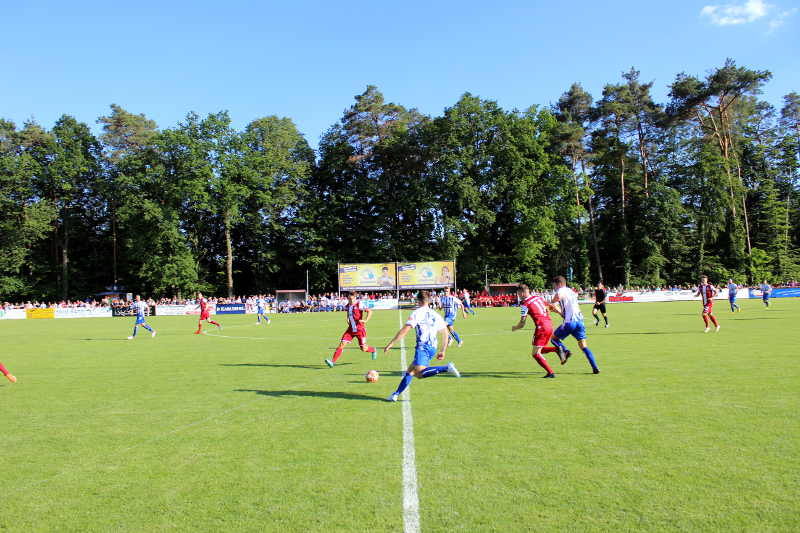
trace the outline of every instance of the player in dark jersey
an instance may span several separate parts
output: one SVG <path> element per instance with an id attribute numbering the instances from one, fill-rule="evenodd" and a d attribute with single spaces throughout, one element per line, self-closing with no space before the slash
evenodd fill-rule
<path id="1" fill-rule="evenodd" d="M 609 322 L 607 316 L 606 303 L 607 291 L 602 282 L 599 282 L 594 292 L 594 296 L 595 302 L 592 310 L 592 314 L 595 320 L 595 325 L 598 326 L 600 318 L 598 312 L 601 314 L 605 322 L 605 327 L 609 328 Z"/>

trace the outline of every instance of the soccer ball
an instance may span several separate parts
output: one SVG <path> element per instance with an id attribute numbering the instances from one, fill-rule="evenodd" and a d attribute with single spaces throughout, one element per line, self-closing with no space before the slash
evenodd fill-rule
<path id="1" fill-rule="evenodd" d="M 379 374 L 377 370 L 369 370 L 365 375 L 365 380 L 368 382 L 372 383 L 377 382 L 379 378 Z"/>

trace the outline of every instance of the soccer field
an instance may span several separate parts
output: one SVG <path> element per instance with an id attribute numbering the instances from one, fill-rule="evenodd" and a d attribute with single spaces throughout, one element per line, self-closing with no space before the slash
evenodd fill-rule
<path id="1" fill-rule="evenodd" d="M 134 321 L 122 318 L 0 322 L 0 359 L 20 380 L 16 385 L 0 382 L 2 472 L 0 476 L 0 531 L 204 531 L 395 532 L 404 530 L 403 404 L 384 402 L 400 380 L 400 348 L 373 361 L 354 347 L 347 348 L 335 369 L 324 366 L 345 327 L 343 313 L 276 316 L 269 327 L 256 326 L 253 315 L 222 315 L 224 331 L 196 337 L 192 317 L 152 317 L 159 336 L 126 340 Z M 780 298 L 768 311 L 757 300 L 741 301 L 744 312 L 730 315 L 723 300 L 715 307 L 723 329 L 704 335 L 698 302 L 609 305 L 611 329 L 596 328 L 587 317 L 588 338 L 603 373 L 594 375 L 572 339 L 573 358 L 562 368 L 554 354 L 547 356 L 559 376 L 549 381 L 530 356 L 531 328 L 513 334 L 509 328 L 520 318 L 517 308 L 484 310 L 455 324 L 466 342 L 447 353 L 462 373 L 461 379 L 446 375 L 415 381 L 410 387 L 420 531 L 797 531 L 800 527 L 799 497 L 800 301 Z M 370 343 L 382 347 L 400 326 L 397 311 L 378 311 L 368 326 Z M 373 367 L 381 372 L 379 383 L 366 383 L 362 375 Z M 413 357 L 413 333 L 407 338 L 408 358 Z"/>

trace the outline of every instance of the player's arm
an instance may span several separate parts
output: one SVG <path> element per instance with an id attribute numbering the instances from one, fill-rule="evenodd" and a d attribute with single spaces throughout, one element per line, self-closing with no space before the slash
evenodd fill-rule
<path id="1" fill-rule="evenodd" d="M 528 311 L 526 307 L 522 306 L 521 309 L 521 315 L 520 319 L 518 323 L 512 326 L 511 331 L 516 331 L 523 328 L 525 324 L 528 315 Z"/>
<path id="2" fill-rule="evenodd" d="M 558 294 L 556 293 L 551 301 L 545 301 L 549 310 L 554 312 L 558 314 L 563 318 L 564 316 L 563 305 L 560 301 Z"/>
<path id="3" fill-rule="evenodd" d="M 372 309 L 368 308 L 363 310 L 366 314 L 366 318 L 362 317 L 361 324 L 365 324 L 371 319 L 372 315 Z"/>
<path id="4" fill-rule="evenodd" d="M 465 307 L 463 303 L 460 299 L 456 299 L 458 307 L 459 306 L 460 307 L 462 316 L 465 319 L 467 319 L 467 316 L 465 311 Z"/>
<path id="5" fill-rule="evenodd" d="M 407 324 L 402 327 L 394 337 L 385 347 L 383 351 L 385 353 L 389 351 L 396 342 L 405 337 L 405 336 L 413 327 Z"/>
<path id="6" fill-rule="evenodd" d="M 437 353 L 437 360 L 443 360 L 445 357 L 449 342 L 448 343 L 449 332 L 447 327 L 443 327 L 443 328 L 439 330 L 440 340 L 440 345 L 442 346 L 441 350 Z"/>

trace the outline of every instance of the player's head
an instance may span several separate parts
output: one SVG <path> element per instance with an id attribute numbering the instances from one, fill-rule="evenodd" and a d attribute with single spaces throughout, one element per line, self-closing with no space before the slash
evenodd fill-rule
<path id="1" fill-rule="evenodd" d="M 552 277 L 552 281 L 553 287 L 557 289 L 566 286 L 566 279 L 562 276 L 557 276 L 553 278 Z"/>
<path id="2" fill-rule="evenodd" d="M 451 293 L 451 288 L 449 286 L 444 288 L 445 295 L 449 296 Z"/>
<path id="3" fill-rule="evenodd" d="M 357 297 L 357 293 L 354 291 L 349 291 L 347 297 L 348 300 L 351 304 L 355 303 Z"/>
<path id="4" fill-rule="evenodd" d="M 701 275 L 700 279 L 701 283 L 702 284 L 706 284 L 708 281 L 708 277 L 705 275 Z"/>
<path id="5" fill-rule="evenodd" d="M 729 279 L 729 284 L 733 284 L 733 280 L 731 279 Z"/>
<path id="6" fill-rule="evenodd" d="M 417 295 L 417 302 L 420 307 L 427 305 L 430 301 L 430 293 L 427 291 L 419 291 Z"/>
<path id="7" fill-rule="evenodd" d="M 768 281 L 765 279 L 763 282 L 765 285 L 768 284 Z"/>
<path id="8" fill-rule="evenodd" d="M 599 290 L 604 288 L 604 285 L 602 281 L 600 282 L 599 282 L 597 286 Z"/>
<path id="9" fill-rule="evenodd" d="M 140 295 L 136 295 L 135 297 L 135 301 L 137 301 L 137 302 L 141 300 L 141 299 Z"/>
<path id="10" fill-rule="evenodd" d="M 525 284 L 520 284 L 517 288 L 517 295 L 524 298 L 528 297 L 530 294 L 530 288 Z"/>
<path id="11" fill-rule="evenodd" d="M 197 297 L 198 299 L 203 297 L 203 295 L 199 290 L 197 293 Z"/>

